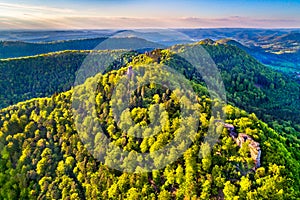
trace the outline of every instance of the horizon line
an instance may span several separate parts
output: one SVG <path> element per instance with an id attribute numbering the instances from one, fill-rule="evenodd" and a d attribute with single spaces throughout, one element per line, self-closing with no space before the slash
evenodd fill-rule
<path id="1" fill-rule="evenodd" d="M 81 31 L 90 30 L 96 30 L 94 31 L 101 30 L 105 30 L 109 31 L 113 30 L 117 31 L 136 30 L 162 30 L 190 29 L 253 29 L 270 30 L 281 29 L 279 30 L 299 29 L 300 29 L 300 25 L 299 27 L 168 27 L 164 28 L 160 27 L 156 27 L 130 28 L 65 28 L 67 29 L 61 28 L 42 28 L 44 29 L 36 28 L 14 28 L 6 29 L 8 28 L 1 29 L 0 27 L 0 31 L 70 31 L 79 30 L 77 31 L 83 30 Z"/>

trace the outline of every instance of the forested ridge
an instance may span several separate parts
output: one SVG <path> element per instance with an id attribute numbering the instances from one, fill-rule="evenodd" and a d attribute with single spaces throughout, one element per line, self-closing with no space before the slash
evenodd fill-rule
<path id="1" fill-rule="evenodd" d="M 299 125 L 300 105 L 300 97 L 299 84 L 286 75 L 275 71 L 261 64 L 245 52 L 234 46 L 230 45 L 221 45 L 211 40 L 204 40 L 199 43 L 205 48 L 219 68 L 227 93 L 227 97 L 228 101 L 241 108 L 254 113 L 278 131 L 289 133 L 287 137 L 290 138 L 289 141 L 299 140 L 299 135 L 300 129 Z M 200 83 L 204 81 L 200 77 L 199 73 L 195 71 L 192 67 L 188 68 L 181 68 L 180 65 L 189 65 L 181 58 L 175 55 L 172 58 L 165 61 L 168 65 L 173 66 L 186 75 L 189 79 Z M 185 51 L 182 45 L 177 45 L 173 51 Z"/>
<path id="2" fill-rule="evenodd" d="M 165 125 L 157 135 L 141 139 L 132 137 L 134 130 L 123 131 L 112 116 L 112 92 L 121 76 L 125 76 L 129 65 L 135 69 L 144 64 L 154 64 L 158 70 L 161 65 L 165 64 L 181 73 L 189 80 L 198 96 L 196 106 L 200 108 L 198 129 L 196 139 L 182 156 L 162 169 L 146 173 L 129 173 L 111 169 L 93 157 L 85 147 L 75 127 L 72 106 L 73 85 L 76 71 L 89 51 L 69 51 L 26 58 L 2 60 L 0 68 L 1 72 L 1 86 L 8 89 L 6 93 L 2 91 L 1 99 L 5 100 L 1 107 L 12 105 L 0 111 L 0 199 L 119 199 L 123 198 L 132 199 L 260 199 L 298 199 L 300 190 L 299 119 L 299 85 L 287 77 L 264 66 L 238 48 L 230 45 L 218 44 L 208 40 L 188 46 L 179 45 L 163 50 L 157 50 L 144 54 L 128 52 L 112 63 L 103 76 L 98 76 L 99 80 L 95 97 L 97 116 L 108 137 L 112 140 L 113 144 L 129 151 L 142 152 L 153 152 L 173 140 L 179 130 L 180 116 L 180 102 L 176 97 L 176 92 L 155 84 L 146 85 L 132 92 L 130 100 L 130 118 L 141 127 L 147 125 L 153 113 L 154 103 L 167 110 L 160 120 L 165 120 Z M 245 133 L 261 145 L 261 166 L 253 171 L 254 163 L 247 143 L 239 147 L 230 136 L 227 129 L 217 124 L 211 116 L 211 107 L 221 104 L 210 98 L 200 74 L 185 60 L 176 54 L 194 45 L 201 45 L 210 54 L 220 70 L 227 92 L 227 97 L 230 105 L 222 105 L 227 118 L 226 123 L 234 125 L 236 133 Z M 206 145 L 201 146 L 211 123 L 220 135 L 217 143 L 211 149 Z M 37 98 L 13 105 L 17 102 L 36 97 L 48 96 L 48 98 Z M 199 152 L 210 152 L 208 157 L 199 156 Z M 162 158 L 158 157 L 153 160 L 159 163 Z M 267 124 L 258 119 L 263 119 Z M 170 154 L 166 158 L 174 156 Z"/>
<path id="3" fill-rule="evenodd" d="M 227 90 L 230 97 L 230 101 L 250 112 L 256 112 L 260 118 L 262 114 L 267 115 L 272 121 L 274 116 L 280 116 L 276 119 L 283 119 L 295 121 L 299 120 L 297 111 L 299 110 L 299 85 L 288 77 L 264 66 L 240 49 L 231 45 L 223 44 L 219 44 L 212 42 L 203 41 L 197 44 L 203 46 L 211 56 L 219 68 Z M 75 73 L 82 63 L 85 57 L 90 51 L 64 51 L 62 52 L 52 53 L 24 58 L 8 59 L 1 60 L 0 64 L 1 76 L 1 87 L 9 88 L 0 92 L 1 103 L 0 107 L 5 107 L 30 98 L 49 96 L 55 92 L 65 91 L 71 88 L 74 81 Z M 181 58 L 171 53 L 164 55 L 159 55 L 159 63 L 170 64 L 170 60 L 172 61 L 171 66 L 190 76 L 193 71 L 187 71 L 184 65 L 189 64 Z M 115 69 L 122 67 L 136 55 L 133 51 L 131 55 L 126 55 L 124 59 L 118 63 L 113 63 L 112 65 Z M 199 73 L 195 79 L 201 79 Z"/>
<path id="4" fill-rule="evenodd" d="M 246 52 L 258 60 L 262 63 L 269 66 L 270 67 L 286 74 L 290 76 L 290 78 L 295 78 L 296 73 L 299 65 L 299 52 L 288 53 L 286 54 L 279 54 L 268 52 L 263 49 L 259 47 L 251 46 L 252 47 L 245 46 L 235 40 L 227 39 L 216 40 L 217 43 L 234 45 L 241 49 L 245 50 Z M 290 43 L 292 42 L 288 42 L 286 43 Z"/>
<path id="5" fill-rule="evenodd" d="M 25 57 L 17 58 L 4 59 L 0 61 L 0 84 L 2 89 L 0 92 L 0 109 L 17 103 L 26 100 L 37 97 L 48 97 L 55 93 L 57 93 L 69 90 L 73 86 L 75 79 L 75 74 L 82 64 L 87 55 L 94 51 L 95 54 L 98 51 L 84 50 L 66 50 L 64 51 Z M 137 54 L 133 52 L 123 55 L 123 60 L 115 60 L 111 65 L 112 69 L 114 67 L 118 68 L 125 65 L 130 57 Z M 94 65 L 97 65 L 96 60 Z M 106 69 L 110 71 L 110 68 Z"/>
<path id="6" fill-rule="evenodd" d="M 103 41 L 108 38 L 97 38 L 93 39 L 85 39 L 71 40 L 63 41 L 45 42 L 33 43 L 18 41 L 0 41 L 0 57 L 1 59 L 6 58 L 19 57 L 30 56 L 38 54 L 43 54 L 51 52 L 67 50 L 91 50 L 95 48 L 99 43 L 103 42 Z"/>
<path id="7" fill-rule="evenodd" d="M 0 176 L 1 189 L 0 194 L 2 199 L 60 199 L 118 199 L 122 198 L 133 199 L 143 198 L 152 199 L 182 199 L 186 198 L 213 199 L 223 198 L 228 199 L 296 199 L 299 195 L 299 160 L 290 152 L 284 143 L 285 139 L 258 119 L 254 114 L 249 114 L 244 111 L 229 105 L 222 107 L 228 116 L 226 122 L 234 125 L 239 133 L 245 133 L 261 144 L 262 151 L 261 166 L 255 170 L 251 169 L 254 164 L 249 152 L 249 148 L 246 144 L 239 148 L 229 135 L 228 130 L 222 126 L 215 127 L 220 134 L 219 142 L 212 149 L 210 155 L 202 158 L 198 155 L 201 147 L 204 152 L 206 146 L 200 146 L 210 123 L 210 109 L 216 102 L 204 96 L 198 98 L 198 104 L 201 111 L 199 118 L 200 122 L 196 140 L 178 160 L 162 169 L 147 173 L 127 173 L 107 168 L 104 164 L 93 158 L 83 145 L 78 134 L 75 130 L 71 107 L 71 96 L 73 91 L 53 95 L 51 98 L 43 98 L 35 99 L 6 108 L 1 111 L 0 132 L 1 151 Z M 177 112 L 179 102 L 174 92 L 156 85 L 145 86 L 132 93 L 130 111 L 130 116 L 138 125 L 147 124 L 151 113 L 151 104 L 156 103 L 165 107 L 168 115 L 166 126 L 156 135 L 142 139 L 135 138 L 120 129 L 112 119 L 110 101 L 112 89 L 120 76 L 125 75 L 126 69 L 122 69 L 117 71 L 113 71 L 99 78 L 99 86 L 96 93 L 96 106 L 99 119 L 114 144 L 130 151 L 144 152 L 156 150 L 172 140 L 177 129 L 180 116 Z M 200 87 L 195 84 L 195 88 Z"/>
<path id="8" fill-rule="evenodd" d="M 0 41 L 0 59 L 23 57 L 29 56 L 33 56 L 39 54 L 44 54 L 62 51 L 71 50 L 100 50 L 115 49 L 115 46 L 120 46 L 118 45 L 123 44 L 135 49 L 137 45 L 138 47 L 140 42 L 145 48 L 154 46 L 158 47 L 163 46 L 141 38 L 133 37 L 122 38 L 114 37 L 110 38 L 104 37 L 100 37 L 98 38 L 87 39 L 67 40 L 48 42 L 37 42 L 35 43 L 19 41 Z"/>
<path id="9" fill-rule="evenodd" d="M 277 131 L 284 133 L 288 133 L 287 138 L 287 143 L 294 143 L 295 139 L 299 140 L 299 135 L 300 129 L 299 124 L 300 100 L 299 83 L 294 81 L 289 77 L 273 70 L 261 64 L 242 50 L 232 45 L 224 44 L 220 44 L 211 40 L 204 40 L 189 46 L 201 46 L 208 52 L 220 70 L 222 78 L 224 82 L 228 101 L 238 107 L 244 109 L 250 113 L 254 112 L 258 117 L 266 122 Z M 48 97 L 55 93 L 69 90 L 73 86 L 75 79 L 75 74 L 88 54 L 95 51 L 72 50 L 74 51 L 65 51 L 21 58 L 5 59 L 0 61 L 0 83 L 2 90 L 0 90 L 0 108 L 22 101 L 37 97 Z M 176 54 L 184 50 L 188 45 L 176 45 L 167 50 L 156 50 L 151 52 L 148 56 L 132 51 L 126 53 L 120 58 L 116 58 L 106 71 L 119 68 L 126 65 L 135 59 L 141 62 L 165 64 L 185 75 L 188 79 L 205 86 L 200 73 L 185 60 Z M 99 67 L 98 60 L 92 61 L 91 66 Z"/>

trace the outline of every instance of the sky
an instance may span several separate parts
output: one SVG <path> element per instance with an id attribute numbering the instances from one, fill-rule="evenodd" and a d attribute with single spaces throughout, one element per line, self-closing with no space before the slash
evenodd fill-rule
<path id="1" fill-rule="evenodd" d="M 204 28 L 227 27 L 258 28 L 300 28 L 300 0 L 288 0 L 284 1 L 274 0 L 179 0 L 139 0 L 67 0 L 53 0 L 49 1 L 39 0 L 12 0 L 6 1 L 0 0 L 0 29 L 95 29 L 112 29 L 135 28 Z"/>

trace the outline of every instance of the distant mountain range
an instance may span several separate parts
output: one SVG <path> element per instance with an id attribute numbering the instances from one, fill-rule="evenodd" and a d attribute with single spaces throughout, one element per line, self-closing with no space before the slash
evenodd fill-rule
<path id="1" fill-rule="evenodd" d="M 299 52 L 299 51 L 287 53 L 278 54 L 269 52 L 265 50 L 260 47 L 253 47 L 255 46 L 250 47 L 243 45 L 235 40 L 231 39 L 219 39 L 221 40 L 216 40 L 217 43 L 224 44 L 232 45 L 236 46 L 245 51 L 254 57 L 259 61 L 264 64 L 274 69 L 285 73 L 297 79 L 299 79 L 298 75 L 300 74 L 300 61 L 298 57 L 300 53 Z"/>
<path id="2" fill-rule="evenodd" d="M 160 30 L 149 30 L 145 31 L 137 30 L 77 30 L 55 31 L 0 31 L 0 58 L 6 58 L 24 56 L 28 56 L 56 51 L 67 50 L 82 50 L 80 49 L 90 50 L 94 49 L 99 43 L 110 37 L 132 37 L 141 38 L 165 46 L 171 46 L 176 44 L 193 43 L 208 38 L 215 40 L 222 40 L 218 42 L 235 45 L 244 50 L 251 55 L 264 64 L 269 66 L 277 70 L 285 72 L 294 77 L 299 77 L 300 71 L 300 29 L 250 29 L 228 28 L 219 28 L 217 29 L 178 29 L 174 31 Z"/>
<path id="3" fill-rule="evenodd" d="M 103 37 L 109 37 L 116 33 L 116 31 L 114 30 L 45 30 L 8 30 L 0 31 L 0 40 L 3 41 L 15 41 L 32 42 L 36 43 L 37 42 L 46 42 L 61 41 L 68 40 L 87 39 Z"/>
<path id="4" fill-rule="evenodd" d="M 4 41 L 0 42 L 0 59 L 12 58 L 30 56 L 52 52 L 55 52 L 67 50 L 96 50 L 117 49 L 122 48 L 126 49 L 130 48 L 134 48 L 134 50 L 139 50 L 143 51 L 148 50 L 152 50 L 156 48 L 162 48 L 166 46 L 140 38 L 130 37 L 125 39 L 116 37 L 112 38 L 102 37 L 101 38 L 87 39 L 67 40 L 63 41 L 45 42 L 33 43 L 29 42 L 17 41 Z"/>
<path id="5" fill-rule="evenodd" d="M 287 73 L 293 76 L 298 76 L 300 72 L 300 30 L 298 29 L 229 29 L 182 29 L 178 31 L 180 31 L 194 39 L 201 40 L 201 39 L 210 38 L 214 40 L 218 40 L 226 38 L 228 39 L 237 41 L 238 43 L 230 41 L 230 44 L 236 45 L 246 51 L 257 59 L 264 64 L 269 66 L 273 68 Z"/>

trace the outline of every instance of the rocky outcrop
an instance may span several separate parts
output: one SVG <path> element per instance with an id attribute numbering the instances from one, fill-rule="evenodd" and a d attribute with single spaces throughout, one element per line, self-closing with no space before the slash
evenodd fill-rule
<path id="1" fill-rule="evenodd" d="M 220 121 L 216 121 L 217 123 L 217 125 L 222 125 L 228 130 L 230 135 L 239 147 L 243 147 L 241 146 L 246 142 L 250 143 L 248 144 L 251 156 L 255 164 L 254 169 L 254 170 L 258 168 L 261 164 L 260 165 L 261 153 L 260 144 L 252 139 L 250 136 L 244 133 L 239 133 L 239 134 L 235 132 L 235 128 L 232 124 L 228 124 Z"/>
<path id="2" fill-rule="evenodd" d="M 255 165 L 255 169 L 256 168 L 260 167 L 260 159 L 261 153 L 260 144 L 252 139 L 249 135 L 243 133 L 239 133 L 237 138 L 234 138 L 234 139 L 239 147 L 241 147 L 245 142 L 249 141 L 249 146 L 248 144 L 250 151 L 251 157 L 254 161 Z"/>

